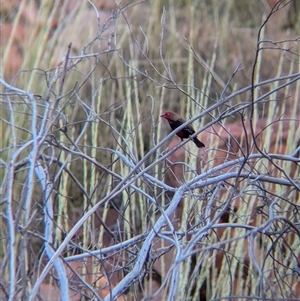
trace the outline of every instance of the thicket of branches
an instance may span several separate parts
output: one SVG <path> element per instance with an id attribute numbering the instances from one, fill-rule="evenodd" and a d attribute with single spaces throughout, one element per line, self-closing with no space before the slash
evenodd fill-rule
<path id="1" fill-rule="evenodd" d="M 299 121 L 300 77 L 299 36 L 290 36 L 283 40 L 271 40 L 266 34 L 266 27 L 280 11 L 287 9 L 290 1 L 278 1 L 265 17 L 258 31 L 249 72 L 244 71 L 244 61 L 237 62 L 235 70 L 227 71 L 227 81 L 218 75 L 219 46 L 216 41 L 209 57 L 199 53 L 195 41 L 198 34 L 191 24 L 185 38 L 176 28 L 177 17 L 175 12 L 154 4 L 149 4 L 160 23 L 139 24 L 139 8 L 146 14 L 145 3 L 132 2 L 120 8 L 102 25 L 97 10 L 93 8 L 98 24 L 98 31 L 76 55 L 71 42 L 65 50 L 62 60 L 50 69 L 40 65 L 55 54 L 54 48 L 39 54 L 33 65 L 23 69 L 9 82 L 2 77 L 1 108 L 2 137 L 1 158 L 1 270 L 1 296 L 5 300 L 45 300 L 39 292 L 41 285 L 47 283 L 59 288 L 62 300 L 69 300 L 76 293 L 89 300 L 113 300 L 117 297 L 132 300 L 238 300 L 251 296 L 252 300 L 296 300 L 299 295 L 300 226 Z M 191 121 L 206 145 L 200 152 L 187 140 L 180 143 L 158 117 L 166 109 L 175 110 L 189 119 L 182 127 Z M 196 22 L 199 5 L 189 10 L 189 24 Z M 277 69 L 267 70 L 269 57 L 275 54 Z M 71 266 L 74 261 L 82 263 L 79 270 Z M 248 85 L 239 86 L 240 77 L 248 81 Z M 156 41 L 151 35 L 151 31 L 158 33 Z M 92 268 L 88 267 L 87 259 L 92 259 Z M 98 283 L 104 278 L 105 288 Z M 138 19 L 133 27 L 133 15 Z M 109 293 L 105 296 L 100 293 L 105 290 Z"/>

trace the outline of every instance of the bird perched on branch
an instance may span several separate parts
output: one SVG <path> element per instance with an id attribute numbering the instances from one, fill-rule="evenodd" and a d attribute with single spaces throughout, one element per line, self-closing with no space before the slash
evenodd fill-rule
<path id="1" fill-rule="evenodd" d="M 187 121 L 186 120 L 182 118 L 177 114 L 171 111 L 168 111 L 159 116 L 164 118 L 168 121 L 170 126 L 173 131 Z M 184 138 L 187 139 L 192 135 L 196 132 L 195 131 L 193 127 L 189 124 L 184 127 L 184 128 L 180 130 L 176 133 L 178 137 L 180 137 L 182 141 Z M 206 147 L 205 146 L 196 136 L 192 139 L 198 148 Z"/>

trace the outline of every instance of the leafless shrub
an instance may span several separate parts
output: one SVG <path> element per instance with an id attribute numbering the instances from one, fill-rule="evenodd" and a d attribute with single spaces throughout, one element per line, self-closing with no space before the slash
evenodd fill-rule
<path id="1" fill-rule="evenodd" d="M 299 294 L 299 192 L 300 188 L 299 173 L 300 154 L 299 99 L 300 84 L 299 61 L 299 36 L 277 41 L 268 38 L 264 30 L 278 12 L 285 9 L 291 1 L 278 1 L 266 17 L 258 33 L 250 83 L 246 87 L 236 89 L 234 83 L 242 69 L 242 62 L 238 64 L 226 84 L 215 71 L 217 45 L 209 63 L 203 59 L 192 42 L 197 34 L 190 29 L 189 36 L 181 40 L 187 53 L 182 62 L 176 55 L 175 65 L 168 56 L 167 38 L 174 30 L 172 16 L 165 9 L 161 13 L 160 41 L 152 48 L 145 29 L 131 26 L 130 12 L 141 5 L 146 13 L 149 8 L 145 3 L 131 2 L 120 8 L 102 25 L 95 5 L 90 1 L 98 21 L 97 32 L 78 55 L 72 54 L 72 43 L 67 48 L 62 61 L 49 70 L 41 68 L 23 70 L 9 83 L 1 77 L 1 94 L 3 135 L 1 153 L 1 175 L 3 179 L 1 189 L 2 224 L 1 229 L 1 292 L 4 300 L 46 300 L 51 290 L 53 299 L 72 300 L 114 300 L 118 298 L 129 300 L 241 300 L 249 298 L 255 300 L 295 300 Z M 158 120 L 159 112 L 169 108 L 192 117 L 180 129 L 190 122 L 199 125 L 197 134 L 208 147 L 201 153 L 188 141 L 169 140 L 174 137 L 174 132 L 169 134 Z M 278 68 L 272 78 L 262 78 L 265 52 L 279 53 Z M 203 83 L 196 85 L 197 68 L 202 69 Z M 157 49 L 159 57 L 152 57 L 153 48 Z M 183 65 L 184 78 L 178 75 Z M 196 14 L 191 10 L 191 19 Z"/>

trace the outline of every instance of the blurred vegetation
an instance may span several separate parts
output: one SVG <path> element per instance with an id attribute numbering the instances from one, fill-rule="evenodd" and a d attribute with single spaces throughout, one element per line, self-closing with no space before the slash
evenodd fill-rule
<path id="1" fill-rule="evenodd" d="M 0 176 L 3 181 L 2 192 L 6 192 L 7 167 L 12 156 L 17 153 L 18 162 L 27 158 L 30 151 L 33 127 L 38 133 L 42 127 L 45 132 L 38 162 L 50 171 L 49 177 L 54 186 L 56 223 L 55 246 L 59 245 L 77 219 L 72 217 L 79 207 L 82 214 L 108 194 L 118 182 L 109 172 L 125 177 L 131 169 L 120 161 L 114 150 L 120 151 L 136 163 L 170 132 L 158 119 L 163 110 L 173 110 L 186 117 L 195 116 L 222 97 L 230 95 L 250 85 L 254 71 L 258 82 L 299 72 L 299 43 L 294 40 L 300 34 L 299 23 L 299 2 L 282 1 L 288 5 L 272 15 L 262 33 L 261 39 L 271 41 L 261 55 L 259 70 L 253 70 L 257 46 L 257 37 L 260 26 L 277 1 L 182 0 L 138 1 L 122 1 L 117 7 L 106 1 L 83 2 L 73 1 L 19 1 L 17 6 L 6 0 L 1 6 L 2 34 L 1 42 L 2 75 L 7 84 L 27 92 L 30 96 L 1 87 L 1 163 Z M 28 230 L 43 235 L 43 194 L 36 178 L 29 184 L 28 170 L 31 162 L 25 161 L 15 171 L 13 188 L 14 210 L 20 217 L 20 224 L 28 226 Z M 147 230 L 146 218 L 137 219 L 135 216 L 155 218 L 146 202 L 141 196 L 128 189 L 115 197 L 113 201 L 101 211 L 100 218 L 105 218 L 110 207 L 116 208 L 120 214 L 123 240 Z M 255 121 L 262 119 L 271 121 L 285 116 L 298 121 L 299 82 L 271 95 L 269 99 L 256 106 Z M 95 228 L 95 216 L 84 225 L 80 235 L 84 240 L 74 252 L 79 252 L 79 248 L 92 249 L 101 245 L 105 230 L 102 226 Z M 163 192 L 138 179 L 136 186 L 165 202 Z M 215 118 L 228 107 L 224 107 L 194 123 L 195 128 L 200 128 Z M 231 106 L 252 100 L 249 90 L 228 101 L 227 105 Z M 39 254 L 42 240 L 36 236 L 27 252 L 32 259 Z M 29 207 L 33 215 L 23 212 L 24 198 L 31 184 L 33 190 Z M 277 88 L 276 83 L 270 82 L 259 89 L 258 97 Z M 150 173 L 164 180 L 164 164 L 158 164 Z M 288 136 L 286 152 L 291 153 L 295 148 L 293 137 Z M 240 62 L 243 66 L 225 90 L 226 85 Z M 156 160 L 160 154 L 154 152 L 142 167 L 147 166 Z M 233 123 L 240 119 L 238 114 L 234 114 L 223 123 Z M 185 159 L 194 167 L 197 159 L 192 156 Z M 299 134 L 297 122 L 292 124 L 294 135 Z M 100 166 L 78 154 L 83 153 L 97 162 Z M 6 252 L 4 243 L 0 249 L 1 259 Z M 1 238 L 7 236 L 5 227 L 1 229 Z M 209 147 L 213 149 L 218 144 L 212 140 Z M 36 112 L 33 111 L 32 98 L 36 104 Z M 280 131 L 268 135 L 275 135 L 280 139 Z M 224 276 L 228 272 L 223 266 Z M 187 213 L 192 209 L 184 207 Z M 248 110 L 244 115 L 249 118 Z M 290 5 L 296 9 L 290 11 Z"/>

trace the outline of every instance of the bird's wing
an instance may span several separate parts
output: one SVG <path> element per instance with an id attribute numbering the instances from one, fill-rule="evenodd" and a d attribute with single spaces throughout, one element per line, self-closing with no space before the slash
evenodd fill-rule
<path id="1" fill-rule="evenodd" d="M 194 134 L 195 132 L 194 128 L 190 125 L 189 125 L 184 128 L 187 133 L 188 131 L 190 135 Z"/>
<path id="2" fill-rule="evenodd" d="M 170 120 L 169 122 L 172 129 L 173 130 L 174 130 L 180 126 L 186 121 L 182 119 L 178 119 L 176 120 Z"/>
<path id="3" fill-rule="evenodd" d="M 175 121 L 170 122 L 170 127 L 171 125 L 172 130 L 174 130 L 178 127 L 182 125 L 182 124 L 186 122 L 187 121 L 181 118 L 180 118 Z M 195 132 L 195 131 L 191 125 L 187 125 L 183 130 L 190 135 L 194 134 Z"/>

